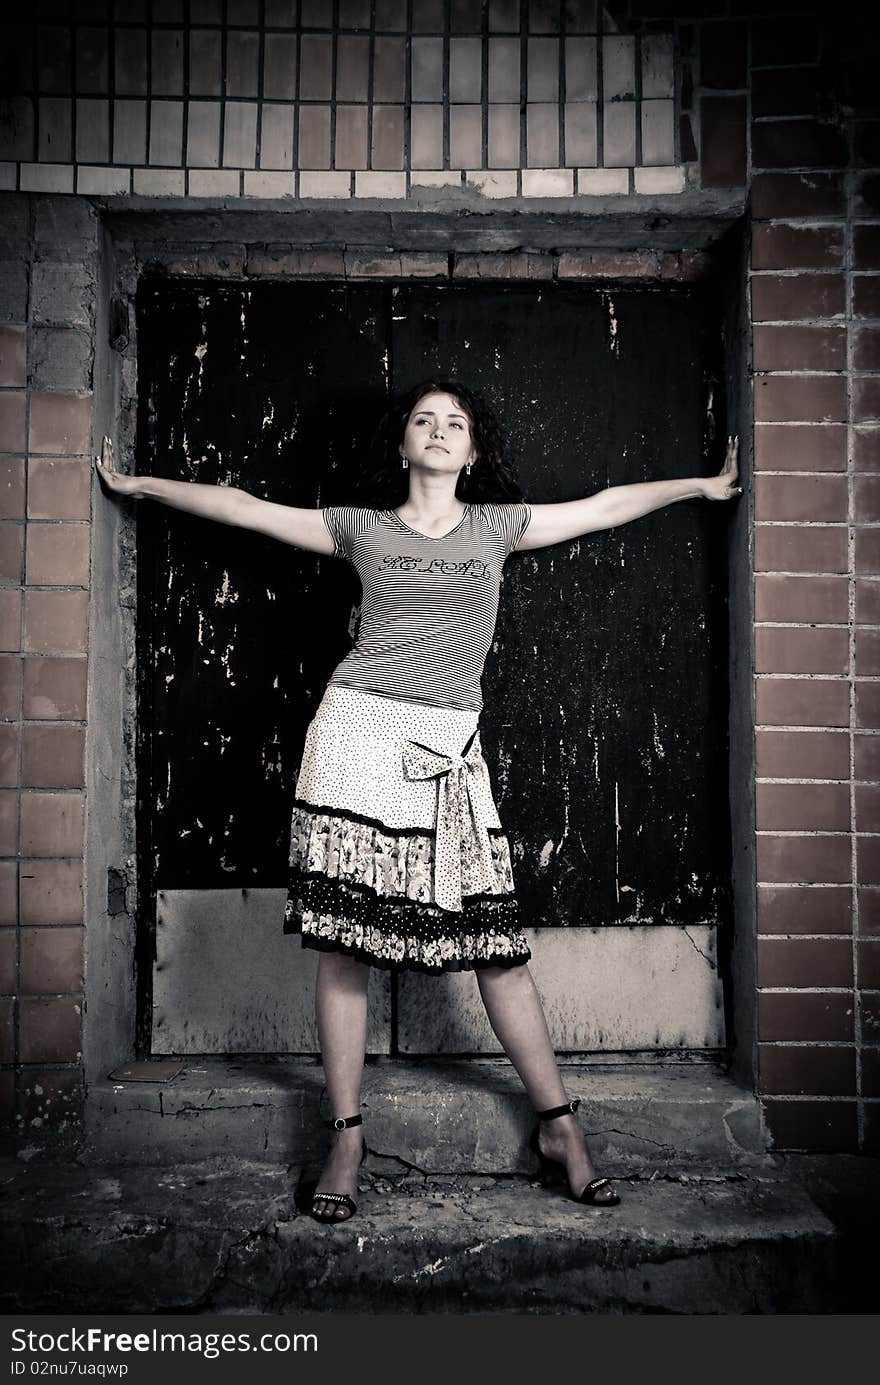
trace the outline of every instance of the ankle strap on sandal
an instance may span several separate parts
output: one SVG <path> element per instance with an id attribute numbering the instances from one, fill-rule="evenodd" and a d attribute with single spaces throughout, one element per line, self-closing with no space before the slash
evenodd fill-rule
<path id="1" fill-rule="evenodd" d="M 344 1129 L 361 1125 L 364 1122 L 361 1113 L 354 1116 L 346 1118 L 337 1118 L 330 1120 L 324 1122 L 327 1128 L 338 1130 Z"/>
<path id="2" fill-rule="evenodd" d="M 543 1111 L 537 1113 L 539 1120 L 544 1121 L 574 1113 L 578 1108 L 580 1104 L 580 1098 L 574 1098 L 559 1106 Z"/>

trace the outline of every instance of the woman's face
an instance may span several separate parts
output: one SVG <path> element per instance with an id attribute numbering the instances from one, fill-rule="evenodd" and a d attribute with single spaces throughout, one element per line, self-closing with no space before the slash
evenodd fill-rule
<path id="1" fill-rule="evenodd" d="M 440 392 L 433 392 L 423 396 L 410 413 L 399 453 L 409 459 L 410 466 L 428 471 L 457 475 L 469 460 L 472 464 L 476 459 L 476 449 L 473 440 L 470 421 L 465 411 L 451 395 Z"/>

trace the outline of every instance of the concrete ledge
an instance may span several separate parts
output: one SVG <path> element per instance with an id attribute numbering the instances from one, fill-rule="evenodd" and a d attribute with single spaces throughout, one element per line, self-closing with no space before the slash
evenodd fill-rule
<path id="1" fill-rule="evenodd" d="M 162 1168 L 117 1167 L 103 1172 L 77 1163 L 47 1163 L 36 1157 L 3 1160 L 0 1218 L 7 1251 L 0 1274 L 1 1311 L 100 1312 L 278 1313 L 287 1311 L 591 1313 L 805 1313 L 855 1310 L 846 1286 L 858 1282 L 855 1270 L 844 1271 L 855 1254 L 801 1184 L 778 1173 L 637 1180 L 618 1184 L 623 1201 L 617 1209 L 588 1209 L 521 1179 L 434 1177 L 401 1172 L 372 1154 L 363 1169 L 358 1212 L 351 1224 L 324 1228 L 296 1208 L 299 1169 L 247 1161 L 220 1160 Z"/>
<path id="2" fill-rule="evenodd" d="M 219 1154 L 297 1162 L 314 1156 L 325 1143 L 322 1068 L 312 1059 L 186 1059 L 181 1072 L 169 1083 L 93 1083 L 87 1100 L 85 1130 L 88 1153 L 97 1160 L 161 1164 L 207 1158 Z M 596 1163 L 606 1172 L 738 1167 L 766 1161 L 766 1146 L 758 1099 L 706 1064 L 673 1067 L 565 1066 L 566 1090 L 583 1098 L 579 1116 Z M 507 1062 L 469 1060 L 460 1064 L 388 1060 L 366 1065 L 363 1095 L 365 1130 L 370 1147 L 408 1167 L 431 1173 L 517 1173 L 533 1167 L 526 1141 L 535 1116 L 518 1080 Z"/>

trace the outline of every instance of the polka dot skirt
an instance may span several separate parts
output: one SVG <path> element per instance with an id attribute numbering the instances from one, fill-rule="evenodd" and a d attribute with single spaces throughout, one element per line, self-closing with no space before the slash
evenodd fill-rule
<path id="1" fill-rule="evenodd" d="M 403 701 L 330 684 L 307 731 L 291 820 L 288 893 L 283 932 L 300 934 L 303 946 L 348 953 L 376 966 L 432 972 L 524 963 L 531 957 L 519 916 L 508 841 L 499 821 L 487 767 L 479 746 L 478 712 Z"/>

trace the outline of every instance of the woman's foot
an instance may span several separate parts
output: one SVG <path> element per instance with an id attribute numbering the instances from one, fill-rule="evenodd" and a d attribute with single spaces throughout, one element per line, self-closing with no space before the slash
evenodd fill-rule
<path id="1" fill-rule="evenodd" d="M 321 1199 L 322 1192 L 345 1195 L 356 1201 L 357 1189 L 357 1178 L 363 1151 L 363 1134 L 361 1126 L 334 1131 L 329 1155 L 324 1166 L 313 1196 L 312 1215 L 322 1221 L 336 1221 L 347 1220 L 352 1214 L 351 1209 L 342 1203 Z"/>
<path id="2" fill-rule="evenodd" d="M 563 1164 L 566 1168 L 571 1195 L 577 1200 L 589 1182 L 598 1175 L 591 1161 L 584 1136 L 573 1114 L 539 1122 L 538 1147 L 542 1154 Z M 595 1190 L 594 1199 L 596 1204 L 613 1202 L 616 1195 L 612 1186 L 606 1185 Z"/>

